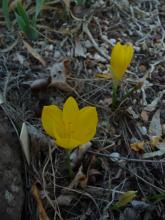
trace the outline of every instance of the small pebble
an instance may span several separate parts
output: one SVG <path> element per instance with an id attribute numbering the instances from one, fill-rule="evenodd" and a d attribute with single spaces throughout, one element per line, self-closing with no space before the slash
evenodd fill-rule
<path id="1" fill-rule="evenodd" d="M 143 126 L 138 128 L 141 130 L 139 131 L 141 131 L 142 135 L 146 135 L 147 133 L 147 128 Z"/>
<path id="2" fill-rule="evenodd" d="M 112 45 L 115 45 L 116 43 L 116 39 L 112 38 L 109 40 Z"/>
<path id="3" fill-rule="evenodd" d="M 140 52 L 140 47 L 136 47 L 136 45 L 134 48 L 136 52 Z"/>

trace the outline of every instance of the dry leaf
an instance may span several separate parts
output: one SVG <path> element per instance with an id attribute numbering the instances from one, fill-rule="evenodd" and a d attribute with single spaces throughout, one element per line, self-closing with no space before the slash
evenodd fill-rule
<path id="1" fill-rule="evenodd" d="M 39 219 L 42 220 L 49 220 L 49 219 L 43 206 L 42 201 L 40 197 L 40 192 L 36 185 L 37 184 L 33 184 L 32 189 L 32 193 L 37 203 L 38 210 L 39 214 Z"/>
<path id="2" fill-rule="evenodd" d="M 80 165 L 81 162 L 84 156 L 84 155 L 91 146 L 93 144 L 90 142 L 87 143 L 82 145 L 79 145 L 81 146 L 77 149 L 76 149 L 71 153 L 70 158 L 73 169 L 74 168 Z"/>
<path id="3" fill-rule="evenodd" d="M 159 150 L 153 152 L 145 153 L 143 154 L 143 158 L 147 159 L 145 158 L 151 158 L 157 156 L 161 156 L 165 154 L 165 142 L 159 142 L 160 138 L 161 137 L 155 137 L 155 141 L 154 139 L 153 144 L 155 144 L 155 148 L 156 146 Z"/>
<path id="4" fill-rule="evenodd" d="M 23 41 L 24 45 L 30 54 L 36 59 L 44 66 L 46 66 L 46 62 L 45 61 L 37 51 L 33 48 L 32 47 L 30 44 L 25 41 Z"/>
<path id="5" fill-rule="evenodd" d="M 77 160 L 80 162 L 81 160 L 82 162 L 83 157 L 88 150 L 89 150 L 92 145 L 92 143 L 90 142 L 87 143 L 82 145 L 81 144 L 78 150 Z"/>
<path id="6" fill-rule="evenodd" d="M 63 60 L 65 61 L 54 64 L 50 70 L 50 74 L 51 78 L 50 84 L 49 86 L 58 88 L 59 89 L 66 92 L 72 92 L 73 90 L 71 86 L 67 83 L 67 74 L 69 74 L 70 68 L 70 61 L 68 60 Z"/>
<path id="7" fill-rule="evenodd" d="M 24 123 L 22 125 L 20 136 L 20 140 L 23 151 L 26 159 L 29 165 L 30 165 L 30 152 L 29 139 L 28 130 L 26 125 L 24 121 Z"/>
<path id="8" fill-rule="evenodd" d="M 77 188 L 77 186 L 82 186 L 80 187 L 85 188 L 87 184 L 88 179 L 86 175 L 84 174 L 82 170 L 82 166 L 80 166 L 80 167 L 72 182 L 70 183 L 69 188 Z"/>
<path id="9" fill-rule="evenodd" d="M 150 143 L 152 147 L 157 147 L 159 143 L 160 139 L 160 136 L 152 136 L 150 139 Z"/>
<path id="10" fill-rule="evenodd" d="M 162 142 L 158 144 L 157 148 L 161 150 L 163 152 L 165 152 L 165 142 Z"/>
<path id="11" fill-rule="evenodd" d="M 149 127 L 149 134 L 152 138 L 152 136 L 157 136 L 161 137 L 162 135 L 162 127 L 160 121 L 160 110 L 158 109 L 153 116 Z"/>
<path id="12" fill-rule="evenodd" d="M 148 122 L 148 117 L 149 119 L 148 113 L 146 111 L 142 111 L 141 113 L 141 117 L 144 122 Z"/>
<path id="13" fill-rule="evenodd" d="M 102 73 L 103 74 L 99 73 L 97 74 L 96 75 L 97 78 L 102 78 L 106 80 L 112 79 L 112 75 L 110 73 L 106 74 Z"/>
<path id="14" fill-rule="evenodd" d="M 82 46 L 80 41 L 79 38 L 77 38 L 75 44 L 75 57 L 81 57 L 86 58 L 85 48 Z"/>
<path id="15" fill-rule="evenodd" d="M 130 144 L 131 149 L 137 152 L 141 150 L 144 150 L 144 141 L 140 141 L 135 143 Z"/>
<path id="16" fill-rule="evenodd" d="M 160 150 L 156 151 L 147 153 L 144 153 L 142 157 L 143 159 L 152 158 L 156 156 L 161 156 L 165 154 L 165 151 Z"/>
<path id="17" fill-rule="evenodd" d="M 60 195 L 61 196 L 57 197 L 56 201 L 58 205 L 63 206 L 70 206 L 73 199 L 74 199 L 74 195 L 70 194 L 65 194 L 63 195 L 64 194 Z"/>
<path id="18" fill-rule="evenodd" d="M 143 109 L 146 111 L 147 111 L 151 112 L 155 110 L 158 104 L 162 97 L 165 93 L 165 90 L 164 90 L 160 92 L 159 92 L 157 97 L 149 104 L 147 104 L 147 106 Z"/>

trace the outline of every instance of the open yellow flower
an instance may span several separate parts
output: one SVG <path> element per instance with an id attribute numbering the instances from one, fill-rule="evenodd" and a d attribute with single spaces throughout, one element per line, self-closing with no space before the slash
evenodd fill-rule
<path id="1" fill-rule="evenodd" d="M 98 117 L 97 112 L 95 107 L 85 107 L 81 109 L 80 110 L 76 101 L 73 97 L 69 97 L 66 101 L 63 108 L 63 111 L 56 106 L 57 105 L 44 106 L 41 119 L 43 128 L 44 128 L 48 135 L 52 137 L 56 140 L 56 144 L 66 149 L 73 149 L 82 144 L 86 143 L 93 138 L 96 132 L 96 129 L 98 121 Z"/>
<path id="2" fill-rule="evenodd" d="M 113 48 L 112 50 L 110 63 L 111 65 L 112 72 L 113 78 L 116 81 L 120 81 L 122 78 L 126 70 L 131 62 L 133 56 L 134 50 L 132 44 L 128 44 L 122 45 L 119 41 Z"/>

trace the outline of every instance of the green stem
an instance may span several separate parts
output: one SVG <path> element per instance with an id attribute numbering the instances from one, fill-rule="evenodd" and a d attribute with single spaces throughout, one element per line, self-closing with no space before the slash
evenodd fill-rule
<path id="1" fill-rule="evenodd" d="M 112 89 L 113 94 L 112 95 L 112 106 L 114 110 L 117 106 L 117 100 L 118 86 L 119 85 L 117 81 L 114 80 L 113 82 Z"/>
<path id="2" fill-rule="evenodd" d="M 71 179 L 74 175 L 71 164 L 70 157 L 70 151 L 68 150 L 65 152 L 67 153 L 66 162 L 67 167 L 69 176 Z"/>

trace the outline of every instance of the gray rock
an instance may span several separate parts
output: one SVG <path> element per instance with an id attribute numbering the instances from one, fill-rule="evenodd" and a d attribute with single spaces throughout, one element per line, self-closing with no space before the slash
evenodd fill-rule
<path id="1" fill-rule="evenodd" d="M 3 220 L 20 220 L 21 218 L 22 210 L 24 199 L 23 181 L 22 174 L 23 166 L 21 154 L 21 147 L 19 142 L 18 137 L 9 119 L 6 115 L 1 106 L 0 107 L 0 219 Z"/>

